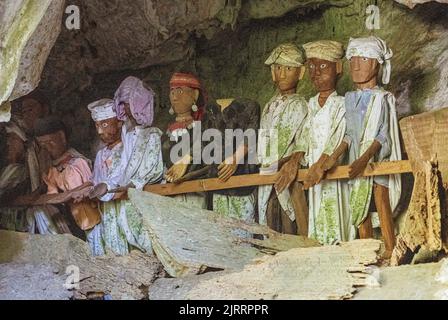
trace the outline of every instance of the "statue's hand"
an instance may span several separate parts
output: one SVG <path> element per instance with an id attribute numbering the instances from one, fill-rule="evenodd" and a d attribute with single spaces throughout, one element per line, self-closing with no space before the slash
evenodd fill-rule
<path id="1" fill-rule="evenodd" d="M 62 193 L 55 195 L 51 195 L 49 196 L 47 202 L 46 200 L 46 204 L 60 204 L 65 203 L 71 200 L 72 200 L 72 193 L 70 192 L 64 192 L 66 193 Z"/>
<path id="2" fill-rule="evenodd" d="M 350 165 L 349 170 L 349 178 L 351 179 L 355 179 L 359 177 L 363 174 L 367 167 L 369 163 L 369 159 L 366 157 L 361 157 L 358 159 Z"/>
<path id="3" fill-rule="evenodd" d="M 92 191 L 89 194 L 89 198 L 91 199 L 100 198 L 106 195 L 108 191 L 108 187 L 105 183 L 101 183 L 94 187 Z"/>
<path id="4" fill-rule="evenodd" d="M 175 183 L 176 181 L 180 179 L 186 174 L 189 164 L 180 163 L 174 165 L 167 171 L 166 176 L 165 175 L 167 181 L 171 183 Z"/>
<path id="5" fill-rule="evenodd" d="M 325 172 L 322 166 L 317 163 L 312 166 L 309 170 L 307 177 L 304 184 L 304 189 L 307 190 L 321 183 L 325 175 Z"/>
<path id="6" fill-rule="evenodd" d="M 230 159 L 226 159 L 223 163 L 220 164 L 218 168 L 219 172 L 218 173 L 218 177 L 222 182 L 226 182 L 234 175 L 238 168 L 238 165 L 236 160 L 234 156 L 233 155 Z"/>
<path id="7" fill-rule="evenodd" d="M 82 189 L 72 192 L 72 198 L 74 201 L 74 203 L 79 203 L 83 201 L 84 199 L 89 197 L 90 193 L 92 193 L 92 192 L 94 188 L 90 186 L 91 187 L 86 187 Z"/>
<path id="8" fill-rule="evenodd" d="M 338 159 L 333 156 L 330 156 L 324 163 L 322 167 L 322 169 L 326 172 L 331 170 L 336 166 Z"/>
<path id="9" fill-rule="evenodd" d="M 291 159 L 288 163 L 284 165 L 280 171 L 279 175 L 275 184 L 275 188 L 279 194 L 291 186 L 292 183 L 296 180 L 298 172 L 299 166 L 299 164 L 296 159 Z"/>

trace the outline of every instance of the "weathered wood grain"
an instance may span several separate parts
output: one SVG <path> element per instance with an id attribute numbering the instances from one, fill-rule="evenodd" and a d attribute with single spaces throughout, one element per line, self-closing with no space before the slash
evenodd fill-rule
<path id="1" fill-rule="evenodd" d="M 166 271 L 173 277 L 183 277 L 202 273 L 208 269 L 239 270 L 256 258 L 269 253 L 274 253 L 300 247 L 314 247 L 319 246 L 318 242 L 304 237 L 282 235 L 273 231 L 266 227 L 254 224 L 249 225 L 238 220 L 227 218 L 212 211 L 192 209 L 186 205 L 173 199 L 131 189 L 129 193 L 130 200 L 142 216 L 144 228 L 150 233 L 154 249 L 157 256 L 164 266 Z M 248 240 L 238 237 L 241 230 L 266 237 L 268 240 Z"/>

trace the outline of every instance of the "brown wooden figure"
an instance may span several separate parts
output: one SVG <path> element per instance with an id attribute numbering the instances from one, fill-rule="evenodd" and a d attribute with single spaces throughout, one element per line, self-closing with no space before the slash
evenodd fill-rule
<path id="1" fill-rule="evenodd" d="M 163 139 L 163 156 L 164 162 L 167 167 L 167 171 L 165 175 L 167 182 L 178 183 L 186 179 L 192 179 L 189 174 L 193 174 L 202 168 L 201 161 L 193 161 L 194 132 L 195 128 L 201 133 L 201 129 L 197 127 L 203 119 L 207 99 L 206 92 L 198 78 L 192 74 L 186 73 L 174 73 L 170 81 L 170 99 L 171 105 L 170 114 L 176 117 L 175 121 L 169 125 L 166 133 Z M 201 193 L 176 196 L 179 200 L 201 208 L 206 209 L 207 205 L 205 194 Z M 181 148 L 186 143 L 188 150 Z M 198 141 L 199 147 L 202 141 Z"/>
<path id="2" fill-rule="evenodd" d="M 323 244 L 332 244 L 342 241 L 350 241 L 350 229 L 349 209 L 347 205 L 348 193 L 342 181 L 322 181 L 325 175 L 325 164 L 342 142 L 346 132 L 345 107 L 345 99 L 337 94 L 336 89 L 337 81 L 342 72 L 342 59 L 344 55 L 343 45 L 334 41 L 322 40 L 304 45 L 311 80 L 319 93 L 308 102 L 308 115 L 305 127 L 301 136 L 300 145 L 300 150 L 306 152 L 306 162 L 310 168 L 305 183 L 305 189 L 309 189 L 309 237 L 319 240 Z"/>
<path id="3" fill-rule="evenodd" d="M 59 202 L 70 201 L 71 197 L 70 191 L 75 190 L 90 182 L 92 174 L 90 161 L 78 152 L 68 146 L 66 126 L 56 117 L 48 117 L 37 120 L 34 129 L 34 133 L 41 148 L 45 149 L 50 154 L 52 161 L 52 165 L 47 173 L 44 177 L 44 181 L 47 186 L 47 196 L 53 201 Z M 34 216 L 40 233 L 46 234 L 69 233 L 68 223 L 61 214 L 53 210 L 48 211 L 34 210 Z M 82 227 L 84 225 L 80 221 L 77 210 L 71 206 L 71 201 L 69 205 L 71 212 L 78 226 Z M 58 199 L 56 195 L 60 194 L 63 199 Z"/>
<path id="4" fill-rule="evenodd" d="M 300 163 L 305 153 L 297 149 L 298 143 L 304 126 L 308 108 L 305 99 L 297 93 L 297 85 L 304 75 L 305 71 L 303 53 L 293 44 L 283 44 L 276 48 L 266 62 L 271 68 L 273 81 L 277 88 L 277 93 L 266 106 L 261 116 L 261 121 L 259 137 L 259 159 L 262 165 L 261 172 L 277 171 L 280 163 L 284 163 L 275 186 L 263 186 L 259 188 L 259 215 L 260 223 L 265 224 L 277 231 L 285 233 L 308 235 L 308 211 L 302 186 L 295 182 Z"/>
<path id="5" fill-rule="evenodd" d="M 382 70 L 382 84 L 388 84 L 390 80 L 392 52 L 381 38 L 374 37 L 351 39 L 347 51 L 347 58 L 350 62 L 351 75 L 357 91 L 347 93 L 346 100 L 347 133 L 344 142 L 330 158 L 326 165 L 326 169 L 332 167 L 338 157 L 348 149 L 348 156 L 350 165 L 349 174 L 351 179 L 350 184 L 350 205 L 353 224 L 359 230 L 360 238 L 369 238 L 373 237 L 372 219 L 369 210 L 373 196 L 379 216 L 382 234 L 386 247 L 385 257 L 390 256 L 395 245 L 395 233 L 393 221 L 393 212 L 397 205 L 401 194 L 401 179 L 400 175 L 383 176 L 372 178 L 359 178 L 367 167 L 370 162 L 395 161 L 401 160 L 401 151 L 398 124 L 395 105 L 395 99 L 391 93 L 386 91 L 379 86 L 378 80 Z"/>

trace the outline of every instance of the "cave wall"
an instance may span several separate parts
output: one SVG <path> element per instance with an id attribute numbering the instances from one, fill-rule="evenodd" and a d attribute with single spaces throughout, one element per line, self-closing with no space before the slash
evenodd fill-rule
<path id="1" fill-rule="evenodd" d="M 180 6 L 180 1 L 168 2 L 165 7 L 158 7 L 157 14 L 176 15 L 178 20 L 170 18 L 165 21 L 155 14 L 149 17 L 145 13 L 124 25 L 119 24 L 134 14 L 138 1 L 119 16 L 108 17 L 107 10 L 122 10 L 126 0 L 108 2 L 105 11 L 93 6 L 96 1 L 83 3 L 82 7 L 88 14 L 82 30 L 77 32 L 63 30 L 44 71 L 41 88 L 51 99 L 53 112 L 61 115 L 72 128 L 72 140 L 75 147 L 92 156 L 94 152 L 85 142 L 91 141 L 96 132 L 85 105 L 96 99 L 112 96 L 119 83 L 128 75 L 135 75 L 141 78 L 157 92 L 157 110 L 156 125 L 164 130 L 169 119 L 168 80 L 174 71 L 187 71 L 197 73 L 205 84 L 211 98 L 244 97 L 255 99 L 263 106 L 274 93 L 269 68 L 264 66 L 264 61 L 274 47 L 282 42 L 291 41 L 299 45 L 318 39 L 335 39 L 346 44 L 349 38 L 374 34 L 384 38 L 394 50 L 392 81 L 386 88 L 395 93 L 398 99 L 398 109 L 400 117 L 448 106 L 445 102 L 448 94 L 448 6 L 437 3 L 422 4 L 412 10 L 391 0 L 321 1 L 268 1 L 258 0 L 242 2 L 235 0 L 229 8 L 229 1 L 212 1 L 206 8 L 203 2 L 198 2 L 202 11 L 190 8 L 195 14 L 181 14 L 185 8 Z M 376 2 L 381 10 L 381 29 L 372 31 L 365 29 L 366 7 Z M 340 81 L 338 91 L 343 94 L 352 88 L 345 63 L 345 73 Z M 315 93 L 307 76 L 298 88 L 307 98 Z M 99 33 L 109 31 L 108 43 L 104 43 Z M 153 44 L 157 45 L 156 52 L 150 49 Z"/>
<path id="2" fill-rule="evenodd" d="M 34 90 L 40 81 L 40 77 L 48 56 L 59 34 L 63 9 L 64 0 L 20 0 L 14 1 L 0 0 L 0 106 L 3 102 L 18 98 Z M 3 120 L 8 120 L 10 115 L 2 115 Z"/>

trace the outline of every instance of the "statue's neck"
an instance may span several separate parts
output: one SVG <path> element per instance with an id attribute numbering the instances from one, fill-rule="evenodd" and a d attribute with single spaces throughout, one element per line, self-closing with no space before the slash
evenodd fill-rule
<path id="1" fill-rule="evenodd" d="M 176 122 L 190 122 L 194 120 L 192 115 L 191 112 L 186 112 L 184 113 L 180 113 L 176 115 Z"/>
<path id="2" fill-rule="evenodd" d="M 378 82 L 376 77 L 375 77 L 368 82 L 364 83 L 356 83 L 356 88 L 360 90 L 373 89 L 378 86 Z"/>
<path id="3" fill-rule="evenodd" d="M 319 102 L 320 107 L 324 107 L 325 104 L 330 96 L 336 91 L 335 88 L 329 90 L 320 92 L 318 100 Z"/>
<path id="4" fill-rule="evenodd" d="M 119 138 L 119 139 L 112 143 L 107 146 L 108 149 L 111 150 L 122 142 L 121 138 Z"/>
<path id="5" fill-rule="evenodd" d="M 297 93 L 297 89 L 295 88 L 293 88 L 288 90 L 282 91 L 280 89 L 280 93 L 283 97 L 284 96 L 292 95 Z"/>

